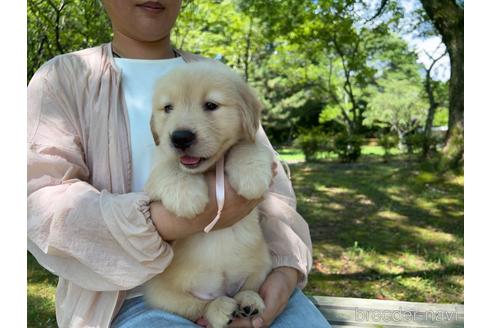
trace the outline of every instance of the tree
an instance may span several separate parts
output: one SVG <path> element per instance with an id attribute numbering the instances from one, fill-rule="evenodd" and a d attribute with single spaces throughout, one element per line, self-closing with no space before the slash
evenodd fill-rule
<path id="1" fill-rule="evenodd" d="M 349 134 L 361 134 L 363 125 L 364 113 L 367 108 L 367 87 L 374 82 L 375 68 L 370 65 L 370 59 L 377 48 L 375 40 L 382 34 L 386 33 L 386 29 L 370 29 L 363 27 L 356 27 L 356 20 L 355 9 L 356 1 L 319 1 L 310 9 L 304 28 L 307 32 L 304 37 L 317 41 L 322 53 L 328 58 L 327 75 L 327 92 L 330 100 L 321 117 L 322 122 L 331 117 L 335 118 L 341 117 Z"/>
<path id="2" fill-rule="evenodd" d="M 262 119 L 263 125 L 276 144 L 290 142 L 297 137 L 302 130 L 309 130 L 321 125 L 325 131 L 340 132 L 344 129 L 350 134 L 364 133 L 368 128 L 363 124 L 366 113 L 372 109 L 370 102 L 373 96 L 371 91 L 380 81 L 388 78 L 387 72 L 400 72 L 412 80 L 418 72 L 415 55 L 408 51 L 407 43 L 390 32 L 401 16 L 395 0 L 387 6 L 392 16 L 382 13 L 382 19 L 372 18 L 373 10 L 367 10 L 363 0 L 221 0 L 185 1 L 172 36 L 173 44 L 178 48 L 221 60 L 242 75 L 257 91 L 265 107 Z M 55 55 L 96 45 L 111 40 L 110 24 L 98 0 L 28 0 L 28 78 L 41 64 Z"/>
<path id="3" fill-rule="evenodd" d="M 407 135 L 414 131 L 425 122 L 426 114 L 426 107 L 422 97 L 423 91 L 421 81 L 408 79 L 408 77 L 400 73 L 389 73 L 387 77 L 379 81 L 378 86 L 373 89 L 372 96 L 366 118 L 365 123 L 369 124 L 384 125 L 388 126 L 398 134 L 400 147 L 403 148 Z"/>
<path id="4" fill-rule="evenodd" d="M 440 104 L 440 100 L 436 99 L 436 86 L 437 82 L 432 80 L 431 75 L 432 70 L 436 64 L 442 58 L 447 54 L 444 52 L 439 56 L 434 58 L 431 54 L 427 54 L 431 60 L 431 64 L 425 68 L 426 72 L 425 81 L 425 89 L 429 105 L 428 112 L 425 124 L 424 133 L 424 139 L 422 145 L 422 158 L 428 158 L 431 144 L 431 136 L 433 123 L 436 110 Z"/>
<path id="5" fill-rule="evenodd" d="M 295 100 L 300 98 L 298 92 L 303 90 L 305 80 L 292 78 L 299 75 L 296 68 L 297 63 L 290 63 L 288 54 L 298 51 L 288 45 L 283 49 L 282 44 L 286 43 L 281 37 L 269 32 L 268 20 L 264 20 L 263 16 L 255 14 L 258 8 L 250 5 L 252 3 L 235 0 L 211 1 L 192 1 L 182 10 L 173 34 L 173 43 L 179 47 L 195 53 L 199 53 L 207 57 L 219 59 L 242 75 L 258 92 L 267 109 L 263 114 L 263 125 L 276 144 L 282 143 L 294 137 L 297 120 L 292 114 L 292 109 L 296 109 L 304 104 L 303 99 Z M 299 61 L 299 55 L 294 57 Z"/>
<path id="6" fill-rule="evenodd" d="M 220 60 L 239 72 L 247 82 L 252 80 L 252 68 L 258 65 L 265 55 L 265 44 L 269 44 L 264 32 L 264 23 L 256 17 L 255 8 L 243 8 L 240 2 L 232 0 L 216 1 L 191 1 L 186 3 L 182 9 L 173 33 L 173 43 L 178 47 L 195 53 L 199 53 L 207 57 L 215 58 Z"/>
<path id="7" fill-rule="evenodd" d="M 425 12 L 423 19 L 431 22 L 433 26 L 441 36 L 444 43 L 449 54 L 451 65 L 451 73 L 449 85 L 449 111 L 448 130 L 446 136 L 446 144 L 443 151 L 445 162 L 445 166 L 456 167 L 462 166 L 464 159 L 464 49 L 464 0 L 420 0 Z M 395 2 L 391 0 L 381 0 L 380 5 L 375 17 L 381 15 L 390 4 Z"/>
<path id="8" fill-rule="evenodd" d="M 420 0 L 430 20 L 441 35 L 450 57 L 451 67 L 451 74 L 449 86 L 449 112 L 448 129 L 444 151 L 444 155 L 447 162 L 452 166 L 458 166 L 464 159 L 464 53 L 464 16 L 463 1 L 458 2 L 454 0 Z"/>
<path id="9" fill-rule="evenodd" d="M 28 45 L 27 50 L 28 82 L 38 67 L 48 60 L 57 55 L 82 49 L 100 44 L 111 40 L 111 35 L 110 22 L 105 13 L 99 0 L 28 0 L 27 25 L 27 37 Z"/>

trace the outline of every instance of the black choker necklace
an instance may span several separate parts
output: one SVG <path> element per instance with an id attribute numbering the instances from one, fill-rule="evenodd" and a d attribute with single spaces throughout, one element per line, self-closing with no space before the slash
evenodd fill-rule
<path id="1" fill-rule="evenodd" d="M 113 50 L 112 51 L 113 57 L 116 58 L 122 58 L 118 53 Z M 174 56 L 174 58 L 180 57 L 180 55 L 174 48 L 172 49 Z"/>

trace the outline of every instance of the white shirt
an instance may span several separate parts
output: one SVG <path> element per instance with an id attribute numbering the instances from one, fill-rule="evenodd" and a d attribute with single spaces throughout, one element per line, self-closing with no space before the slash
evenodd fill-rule
<path id="1" fill-rule="evenodd" d="M 132 192 L 138 192 L 143 191 L 144 185 L 150 174 L 155 146 L 154 140 L 150 128 L 150 122 L 152 111 L 152 101 L 155 83 L 175 66 L 186 63 L 181 57 L 169 59 L 155 60 L 129 59 L 127 58 L 115 58 L 116 64 L 121 71 L 122 81 L 121 79 L 123 93 L 128 113 L 130 130 L 132 165 Z M 141 285 L 128 291 L 125 299 L 141 296 L 143 292 Z"/>
<path id="2" fill-rule="evenodd" d="M 132 162 L 132 192 L 138 192 L 143 191 L 143 187 L 150 173 L 152 165 L 153 152 L 155 145 L 150 128 L 150 121 L 152 110 L 152 102 L 154 87 L 157 80 L 171 70 L 175 66 L 185 63 L 181 57 L 169 59 L 155 60 L 129 59 L 127 58 L 115 58 L 116 64 L 121 71 L 122 75 L 122 89 L 128 112 L 130 131 Z"/>

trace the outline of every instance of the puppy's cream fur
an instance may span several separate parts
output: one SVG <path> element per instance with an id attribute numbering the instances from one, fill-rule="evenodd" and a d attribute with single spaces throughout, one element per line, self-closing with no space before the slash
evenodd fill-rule
<path id="1" fill-rule="evenodd" d="M 191 219 L 202 212 L 209 201 L 207 186 L 202 173 L 215 168 L 216 160 L 225 155 L 225 167 L 227 179 L 237 193 L 248 199 L 258 199 L 266 192 L 272 177 L 271 169 L 273 158 L 271 152 L 262 145 L 255 143 L 255 136 L 258 128 L 261 105 L 248 85 L 238 76 L 224 65 L 216 62 L 199 62 L 179 66 L 169 73 L 157 83 L 154 95 L 151 128 L 157 147 L 155 163 L 145 188 L 152 200 L 161 200 L 166 208 L 184 219 Z M 199 233 L 173 243 L 174 259 L 165 271 L 147 283 L 145 297 L 152 306 L 173 312 L 194 321 L 203 315 L 213 327 L 225 327 L 235 311 L 246 312 L 247 307 L 260 313 L 264 310 L 264 304 L 257 291 L 271 269 L 271 259 L 259 225 L 258 212 L 256 208 L 246 217 L 231 227 L 207 233 Z M 169 137 L 175 130 L 192 130 L 197 137 L 193 145 L 183 151 L 173 147 Z M 179 162 L 182 155 L 204 158 L 197 167 L 191 168 Z M 219 106 L 215 111 L 206 110 L 205 102 L 211 102 Z M 163 110 L 168 105 L 172 105 L 172 110 Z"/>

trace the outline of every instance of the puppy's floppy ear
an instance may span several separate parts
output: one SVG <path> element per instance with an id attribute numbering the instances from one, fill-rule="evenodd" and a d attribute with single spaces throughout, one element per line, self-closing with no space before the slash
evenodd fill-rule
<path id="1" fill-rule="evenodd" d="M 256 95 L 253 89 L 242 80 L 238 85 L 239 92 L 241 99 L 241 101 L 239 105 L 242 118 L 242 127 L 246 136 L 248 140 L 254 142 L 259 127 L 260 121 L 260 116 L 263 106 Z"/>
<path id="2" fill-rule="evenodd" d="M 153 138 L 156 146 L 158 146 L 160 144 L 160 140 L 158 135 L 156 131 L 155 124 L 154 115 L 152 114 L 150 122 L 150 126 Z"/>

